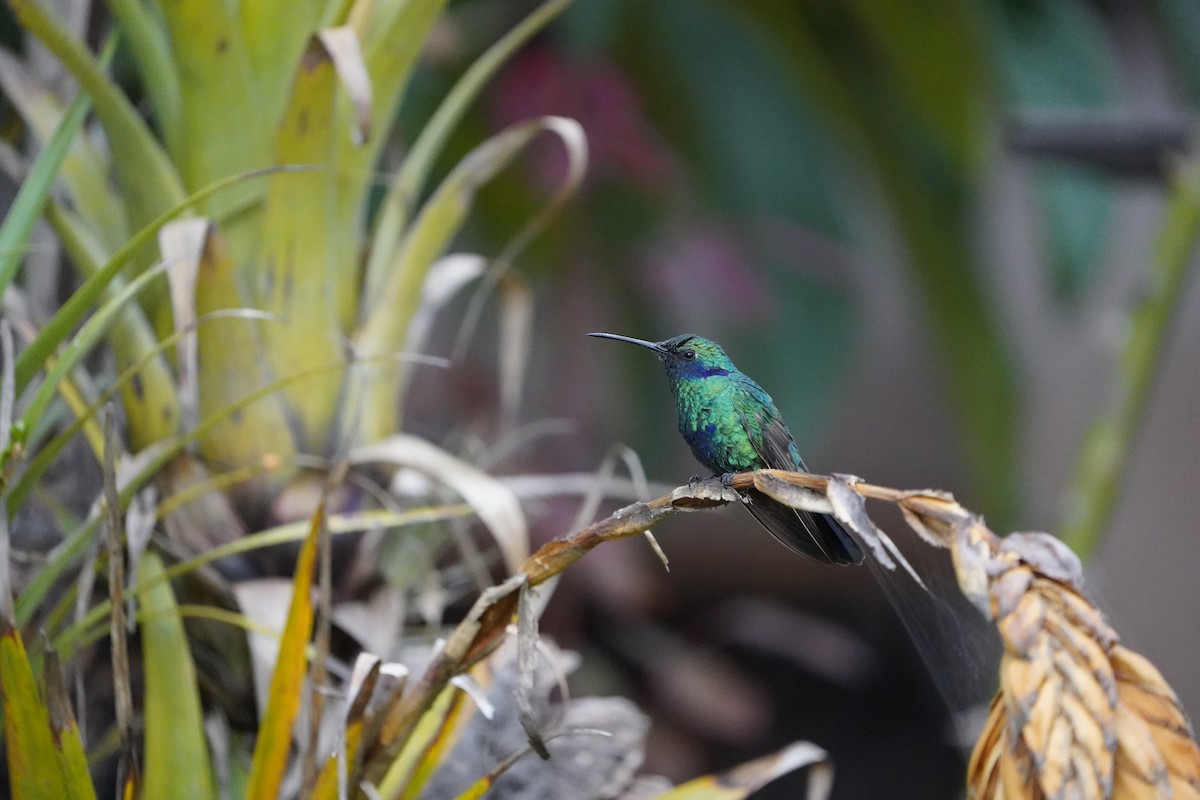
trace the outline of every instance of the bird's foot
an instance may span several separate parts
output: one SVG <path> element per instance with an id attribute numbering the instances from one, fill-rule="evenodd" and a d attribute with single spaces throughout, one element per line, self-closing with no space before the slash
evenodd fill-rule
<path id="1" fill-rule="evenodd" d="M 699 483 L 705 480 L 703 476 L 699 474 L 694 474 L 689 478 L 688 483 L 689 487 L 693 488 Z"/>
<path id="2" fill-rule="evenodd" d="M 732 487 L 733 479 L 736 473 L 730 472 L 726 472 L 720 475 L 721 482 L 724 487 L 728 488 Z"/>

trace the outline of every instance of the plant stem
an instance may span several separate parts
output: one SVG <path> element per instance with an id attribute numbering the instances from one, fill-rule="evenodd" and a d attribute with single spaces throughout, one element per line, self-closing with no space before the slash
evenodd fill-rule
<path id="1" fill-rule="evenodd" d="M 1130 315 L 1128 333 L 1119 362 L 1120 381 L 1117 398 L 1110 409 L 1094 423 L 1086 436 L 1058 536 L 1084 560 L 1095 550 L 1116 505 L 1127 457 L 1141 422 L 1156 375 L 1176 307 L 1183 296 L 1191 260 L 1200 230 L 1200 159 L 1184 162 L 1174 176 L 1163 226 L 1159 234 L 1144 297 Z"/>

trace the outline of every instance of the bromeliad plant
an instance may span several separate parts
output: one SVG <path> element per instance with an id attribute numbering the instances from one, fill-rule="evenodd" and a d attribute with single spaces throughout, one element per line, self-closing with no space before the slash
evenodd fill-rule
<path id="1" fill-rule="evenodd" d="M 137 287 L 139 302 L 114 309 L 110 342 L 120 368 L 138 365 L 121 391 L 133 451 L 183 435 L 195 436 L 197 454 L 210 468 L 242 467 L 270 453 L 288 464 L 296 453 L 324 455 L 398 431 L 405 366 L 396 354 L 419 349 L 408 337 L 431 269 L 463 224 L 475 192 L 544 131 L 555 131 L 567 144 L 572 166 L 552 207 L 577 185 L 585 152 L 577 125 L 562 119 L 535 119 L 504 131 L 472 152 L 425 198 L 430 171 L 457 119 L 502 61 L 565 7 L 563 2 L 547 2 L 486 52 L 465 75 L 414 141 L 393 176 L 376 172 L 394 149 L 396 112 L 422 47 L 445 1 L 244 3 L 234 8 L 199 2 L 160 4 L 113 2 L 110 9 L 144 86 L 150 123 L 90 55 L 38 2 L 18 0 L 11 5 L 21 24 L 58 57 L 89 99 L 109 147 L 106 154 L 75 138 L 58 175 L 64 190 L 46 212 L 71 260 L 90 281 L 54 319 L 63 331 L 79 321 L 100 297 L 162 264 L 168 274 Z M 63 118 L 61 102 L 33 82 L 12 57 L 3 58 L 6 90 L 39 138 L 47 142 Z M 61 332 L 36 338 L 17 372 L 18 392 L 63 338 Z M 527 229 L 500 261 L 509 260 L 533 231 Z M 268 385 L 276 388 L 250 403 L 245 399 Z M 374 212 L 370 203 L 382 183 L 384 196 Z M 275 489 L 288 478 L 286 469 L 271 478 Z"/>

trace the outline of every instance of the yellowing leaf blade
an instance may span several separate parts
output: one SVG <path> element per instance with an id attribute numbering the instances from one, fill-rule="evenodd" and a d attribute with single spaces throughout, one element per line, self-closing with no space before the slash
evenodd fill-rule
<path id="1" fill-rule="evenodd" d="M 318 539 L 324 524 L 325 511 L 323 503 L 313 515 L 309 532 L 300 550 L 293 580 L 293 593 L 267 700 L 267 704 L 259 730 L 246 795 L 249 800 L 271 800 L 277 796 L 287 763 L 292 740 L 292 730 L 299 712 L 307 663 L 306 652 L 313 624 L 314 608 L 311 593 L 313 583 Z"/>
<path id="2" fill-rule="evenodd" d="M 65 796 L 66 791 L 58 755 L 51 732 L 49 714 L 38 689 L 20 634 L 5 618 L 0 623 L 0 693 L 2 700 L 11 797 L 15 800 L 33 800 Z"/>
<path id="3" fill-rule="evenodd" d="M 96 794 L 91 778 L 76 719 L 72 713 L 56 651 L 50 650 L 45 655 L 45 671 L 47 691 L 47 701 L 54 740 L 58 747 L 66 800 L 94 800 Z"/>

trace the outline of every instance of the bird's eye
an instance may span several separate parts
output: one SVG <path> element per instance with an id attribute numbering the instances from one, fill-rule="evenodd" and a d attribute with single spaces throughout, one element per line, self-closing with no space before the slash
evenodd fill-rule
<path id="1" fill-rule="evenodd" d="M 688 349 L 689 350 L 684 350 L 681 354 L 684 359 L 689 360 L 694 359 L 696 354 L 694 350 Z"/>

